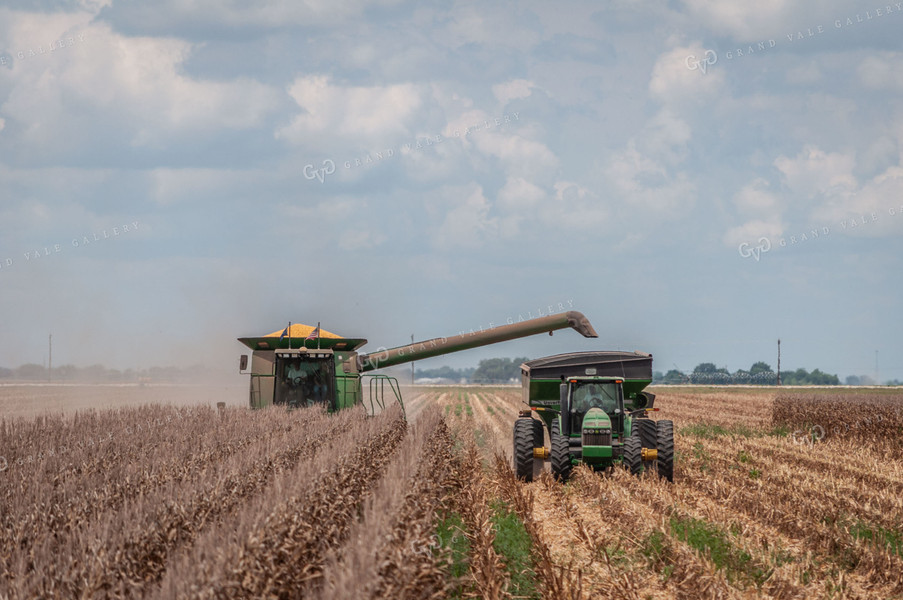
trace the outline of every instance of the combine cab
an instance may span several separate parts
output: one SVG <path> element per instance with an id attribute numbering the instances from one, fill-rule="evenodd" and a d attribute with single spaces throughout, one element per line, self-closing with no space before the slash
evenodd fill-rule
<path id="1" fill-rule="evenodd" d="M 276 404 L 298 407 L 323 404 L 332 412 L 363 403 L 371 414 L 378 412 L 388 403 L 397 402 L 403 406 L 399 385 L 395 378 L 379 374 L 368 374 L 373 370 L 486 345 L 571 327 L 586 337 L 598 337 L 588 321 L 580 312 L 570 311 L 477 332 L 472 332 L 450 337 L 437 338 L 389 349 L 380 348 L 373 354 L 359 354 L 357 350 L 368 342 L 362 338 L 347 338 L 316 328 L 298 324 L 262 337 L 238 338 L 252 350 L 250 369 L 250 406 L 256 409 Z M 242 355 L 239 369 L 244 373 L 248 368 L 248 355 Z"/>
<path id="2" fill-rule="evenodd" d="M 564 481 L 568 478 L 574 465 L 584 463 L 599 471 L 620 464 L 636 475 L 651 469 L 669 481 L 673 481 L 673 422 L 666 420 L 653 421 L 646 416 L 653 410 L 654 394 L 643 391 L 652 380 L 652 355 L 639 352 L 580 352 L 557 355 L 526 362 L 521 365 L 524 401 L 532 410 L 523 411 L 515 423 L 513 436 L 515 469 L 519 478 L 530 481 L 542 470 L 544 461 L 550 461 L 553 474 Z M 545 430 L 549 432 L 550 448 L 544 446 Z M 532 411 L 539 415 L 539 419 L 532 418 Z"/>

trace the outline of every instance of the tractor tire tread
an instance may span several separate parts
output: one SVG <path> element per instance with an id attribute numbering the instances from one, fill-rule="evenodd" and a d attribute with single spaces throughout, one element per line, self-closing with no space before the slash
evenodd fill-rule
<path id="1" fill-rule="evenodd" d="M 656 422 L 658 437 L 657 469 L 659 476 L 673 483 L 674 436 L 673 438 L 673 421 L 669 420 L 660 420 Z"/>
<path id="2" fill-rule="evenodd" d="M 633 475 L 639 476 L 643 473 L 644 469 L 641 453 L 642 444 L 639 435 L 632 435 L 625 440 L 623 452 L 623 466 Z"/>
<path id="3" fill-rule="evenodd" d="M 537 420 L 530 418 L 519 418 L 515 421 L 513 433 L 513 450 L 515 471 L 517 478 L 528 482 L 533 480 L 534 464 L 533 450 L 534 446 L 535 433 L 534 424 Z"/>
<path id="4" fill-rule="evenodd" d="M 553 475 L 563 482 L 567 481 L 570 476 L 573 465 L 571 461 L 569 445 L 569 441 L 566 436 L 560 434 L 559 425 L 557 419 L 553 421 L 551 429 L 551 466 Z"/>

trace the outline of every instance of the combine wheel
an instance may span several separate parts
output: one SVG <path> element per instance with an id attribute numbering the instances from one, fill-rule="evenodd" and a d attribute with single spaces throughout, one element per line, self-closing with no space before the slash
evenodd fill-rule
<path id="1" fill-rule="evenodd" d="M 553 475 L 557 478 L 564 482 L 569 478 L 572 468 L 569 447 L 569 442 L 568 438 L 560 433 L 559 424 L 557 419 L 552 422 L 551 433 L 551 466 Z"/>
<path id="2" fill-rule="evenodd" d="M 641 453 L 642 444 L 640 437 L 636 435 L 632 435 L 625 440 L 623 451 L 623 466 L 628 469 L 631 474 L 638 475 L 642 473 L 644 468 Z"/>
<path id="3" fill-rule="evenodd" d="M 534 460 L 533 451 L 535 440 L 535 425 L 538 424 L 541 428 L 541 423 L 531 418 L 519 418 L 515 421 L 513 435 L 513 451 L 515 472 L 518 479 L 526 481 L 532 481 L 534 472 Z"/>
<path id="4" fill-rule="evenodd" d="M 669 482 L 673 482 L 673 464 L 674 450 L 673 427 L 673 421 L 669 420 L 661 420 L 656 421 L 657 427 L 658 442 L 657 451 L 657 469 L 660 477 L 667 479 Z"/>

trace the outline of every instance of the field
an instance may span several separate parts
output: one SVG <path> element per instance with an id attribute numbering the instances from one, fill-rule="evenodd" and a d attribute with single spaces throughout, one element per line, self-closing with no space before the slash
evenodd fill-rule
<path id="1" fill-rule="evenodd" d="M 316 409 L 250 411 L 234 405 L 219 413 L 209 403 L 135 406 L 139 388 L 121 388 L 121 408 L 5 418 L 0 425 L 0 598 L 443 598 L 903 598 L 903 459 L 899 455 L 902 398 L 875 394 L 793 392 L 776 400 L 775 391 L 660 388 L 655 416 L 676 421 L 675 484 L 617 471 L 601 475 L 579 467 L 566 486 L 546 475 L 531 484 L 515 481 L 510 465 L 511 427 L 520 407 L 520 389 L 508 387 L 430 387 L 407 390 L 407 423 L 395 409 L 370 419 L 357 409 L 329 416 Z M 0 403 L 32 404 L 18 387 L 0 398 Z"/>

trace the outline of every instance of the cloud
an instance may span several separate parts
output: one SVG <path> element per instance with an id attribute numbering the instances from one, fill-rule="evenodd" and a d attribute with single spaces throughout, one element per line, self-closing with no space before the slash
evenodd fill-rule
<path id="1" fill-rule="evenodd" d="M 8 122 L 16 124 L 16 144 L 23 157 L 41 154 L 40 160 L 77 153 L 86 140 L 96 147 L 117 148 L 162 148 L 180 141 L 188 145 L 197 142 L 199 133 L 216 135 L 231 130 L 246 130 L 260 126 L 265 118 L 279 103 L 277 91 L 251 79 L 239 78 L 229 81 L 198 80 L 185 74 L 182 66 L 191 54 L 192 45 L 176 39 L 128 38 L 112 31 L 106 23 L 100 22 L 66 33 L 76 41 L 41 60 L 31 59 L 14 63 L 12 70 L 0 69 L 0 82 L 11 86 L 12 90 L 0 108 Z M 24 30 L 34 29 L 33 19 L 20 19 Z M 102 136 L 96 130 L 97 119 L 104 123 Z M 24 33 L 16 33 L 15 39 L 27 39 Z"/>
<path id="2" fill-rule="evenodd" d="M 814 146 L 807 146 L 795 159 L 782 156 L 775 160 L 775 165 L 781 172 L 792 195 L 799 198 L 818 201 L 807 203 L 813 224 L 844 230 L 840 223 L 864 219 L 873 225 L 849 232 L 865 236 L 882 236 L 903 230 L 903 218 L 889 218 L 903 213 L 903 167 L 898 164 L 887 167 L 873 177 L 860 182 L 853 173 L 856 166 L 855 156 L 851 153 L 827 153 Z M 890 214 L 893 209 L 896 215 Z"/>
<path id="3" fill-rule="evenodd" d="M 494 237 L 498 229 L 498 219 L 490 214 L 491 205 L 484 195 L 482 187 L 478 185 L 471 185 L 469 190 L 447 188 L 444 192 L 445 199 L 443 205 L 451 205 L 445 213 L 443 220 L 434 237 L 434 245 L 440 249 L 465 248 L 475 248 L 483 246 L 485 242 Z"/>
<path id="4" fill-rule="evenodd" d="M 749 41 L 767 38 L 787 28 L 787 22 L 793 22 L 792 15 L 794 3 L 789 0 L 762 0 L 756 3 L 726 2 L 719 0 L 684 0 L 683 2 L 694 20 L 704 25 L 714 34 L 720 36 L 730 36 L 738 40 Z"/>
<path id="5" fill-rule="evenodd" d="M 683 119 L 677 116 L 671 109 L 666 107 L 660 111 L 648 121 L 643 132 L 636 140 L 637 145 L 645 152 L 657 157 L 671 165 L 679 164 L 687 157 L 692 136 L 692 130 L 689 124 Z"/>
<path id="6" fill-rule="evenodd" d="M 723 237 L 724 243 L 729 246 L 736 246 L 744 242 L 751 243 L 763 236 L 773 240 L 783 235 L 784 227 L 782 220 L 783 207 L 778 197 L 770 191 L 770 184 L 764 178 L 757 178 L 745 186 L 733 196 L 732 202 L 740 216 L 746 219 L 745 223 L 728 230 Z"/>
<path id="7" fill-rule="evenodd" d="M 893 166 L 871 179 L 850 194 L 832 197 L 826 203 L 816 206 L 813 211 L 813 217 L 836 230 L 867 237 L 879 237 L 889 235 L 899 235 L 903 230 L 903 166 Z M 851 223 L 855 221 L 869 226 L 857 227 L 845 227 L 843 223 Z"/>
<path id="8" fill-rule="evenodd" d="M 769 184 L 764 178 L 758 178 L 737 192 L 733 200 L 734 204 L 742 214 L 751 215 L 769 215 L 774 214 L 780 210 L 780 206 L 778 198 L 769 191 Z"/>
<path id="9" fill-rule="evenodd" d="M 638 151 L 635 142 L 631 140 L 626 149 L 613 155 L 605 169 L 605 174 L 617 193 L 625 204 L 648 211 L 646 217 L 651 219 L 677 215 L 689 209 L 695 202 L 695 186 L 683 172 L 670 173 L 667 167 L 659 161 Z"/>
<path id="10" fill-rule="evenodd" d="M 353 21 L 366 19 L 370 10 L 397 5 L 402 0 L 349 0 L 339 3 L 328 0 L 271 0 L 263 4 L 249 4 L 237 2 L 222 3 L 215 0 L 164 0 L 152 5 L 139 2 L 113 3 L 111 9 L 104 12 L 105 17 L 130 29 L 151 33 L 169 32 L 174 23 L 186 29 L 217 30 L 233 34 L 237 31 L 250 32 L 270 29 L 281 30 L 291 27 L 316 27 L 343 24 Z"/>
<path id="11" fill-rule="evenodd" d="M 711 63 L 711 55 L 707 56 L 706 51 L 702 44 L 697 42 L 687 46 L 677 46 L 659 56 L 653 67 L 649 83 L 649 90 L 655 98 L 664 104 L 681 104 L 688 101 L 696 108 L 702 100 L 722 92 L 725 79 L 724 71 L 717 62 Z"/>
<path id="12" fill-rule="evenodd" d="M 846 194 L 857 187 L 857 182 L 853 172 L 855 165 L 855 158 L 854 154 L 827 153 L 814 146 L 807 146 L 794 158 L 781 156 L 775 160 L 774 164 L 782 174 L 789 189 L 796 195 L 811 198 L 819 194 Z"/>
<path id="13" fill-rule="evenodd" d="M 762 237 L 774 240 L 780 239 L 784 232 L 784 227 L 780 220 L 775 219 L 771 220 L 752 220 L 728 230 L 723 237 L 724 244 L 731 247 L 736 247 L 745 242 L 751 244 L 757 241 Z"/>
<path id="14" fill-rule="evenodd" d="M 903 91 L 903 53 L 897 52 L 883 52 L 878 54 L 865 57 L 857 68 L 858 75 L 863 84 L 872 89 L 879 89 L 895 91 Z"/>
<path id="15" fill-rule="evenodd" d="M 508 104 L 511 100 L 529 97 L 532 93 L 532 88 L 536 86 L 532 81 L 521 79 L 516 79 L 503 83 L 497 84 L 492 86 L 492 93 L 503 107 Z"/>
<path id="16" fill-rule="evenodd" d="M 358 139 L 366 138 L 378 143 L 384 140 L 386 144 L 391 138 L 410 135 L 410 122 L 415 112 L 423 103 L 421 88 L 411 84 L 397 84 L 386 86 L 345 86 L 333 84 L 327 76 L 314 75 L 297 78 L 289 87 L 287 92 L 304 112 L 294 117 L 289 125 L 278 130 L 275 136 L 295 144 L 307 144 L 326 135 Z"/>

